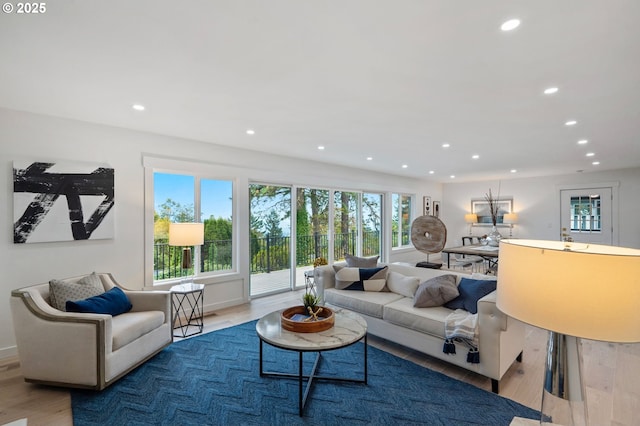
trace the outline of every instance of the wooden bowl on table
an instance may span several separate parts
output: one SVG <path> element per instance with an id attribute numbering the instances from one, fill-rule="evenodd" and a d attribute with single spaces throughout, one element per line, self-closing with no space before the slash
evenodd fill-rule
<path id="1" fill-rule="evenodd" d="M 334 326 L 335 320 L 335 316 L 333 310 L 323 306 L 321 311 L 318 315 L 318 321 L 311 320 L 307 321 L 292 320 L 291 318 L 296 314 L 309 315 L 306 307 L 302 306 L 294 306 L 283 311 L 281 315 L 281 325 L 283 329 L 294 332 L 305 333 L 311 333 L 324 331 L 329 329 Z"/>

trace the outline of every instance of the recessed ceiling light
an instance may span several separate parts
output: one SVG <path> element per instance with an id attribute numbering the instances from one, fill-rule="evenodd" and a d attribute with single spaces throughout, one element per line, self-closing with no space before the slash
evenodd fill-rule
<path id="1" fill-rule="evenodd" d="M 517 170 L 515 169 L 511 169 L 510 172 L 513 173 L 517 173 Z"/>
<path id="2" fill-rule="evenodd" d="M 450 144 L 449 143 L 446 143 L 442 144 L 442 147 L 445 148 L 449 148 L 450 146 Z"/>
<path id="3" fill-rule="evenodd" d="M 544 94 L 548 94 L 547 95 L 551 94 L 555 94 L 559 89 L 556 87 L 551 87 L 544 90 Z"/>
<path id="4" fill-rule="evenodd" d="M 472 155 L 472 159 L 479 159 L 479 155 L 475 154 L 476 155 Z"/>
<path id="5" fill-rule="evenodd" d="M 588 140 L 584 139 L 580 140 L 577 143 L 581 145 L 587 144 L 588 142 Z"/>
<path id="6" fill-rule="evenodd" d="M 450 178 L 453 179 L 455 178 L 455 175 L 450 175 Z"/>
<path id="7" fill-rule="evenodd" d="M 516 28 L 520 25 L 520 20 L 518 19 L 512 19 L 505 21 L 500 27 L 502 31 L 510 31 Z"/>
<path id="8" fill-rule="evenodd" d="M 373 160 L 373 158 L 371 157 L 367 157 L 366 160 L 369 161 Z"/>
<path id="9" fill-rule="evenodd" d="M 402 167 L 403 168 L 405 169 L 409 167 L 408 166 L 407 164 L 403 164 Z"/>
<path id="10" fill-rule="evenodd" d="M 590 152 L 586 154 L 587 157 L 591 157 L 595 155 L 595 153 L 591 152 Z"/>
<path id="11" fill-rule="evenodd" d="M 140 104 L 133 104 L 132 107 L 134 110 L 139 111 L 144 111 L 146 107 Z"/>
<path id="12" fill-rule="evenodd" d="M 250 135 L 254 135 L 255 133 L 255 131 L 251 129 L 247 129 L 249 130 L 246 130 L 246 134 Z"/>
<path id="13" fill-rule="evenodd" d="M 564 125 L 569 126 L 573 126 L 577 124 L 577 121 L 575 120 L 570 120 L 564 123 L 566 124 Z"/>
<path id="14" fill-rule="evenodd" d="M 429 174 L 433 174 L 436 172 L 432 170 L 431 171 L 430 169 Z"/>
<path id="15" fill-rule="evenodd" d="M 318 146 L 317 149 L 320 150 L 324 150 L 325 148 L 325 147 L 321 145 L 322 146 Z"/>
<path id="16" fill-rule="evenodd" d="M 592 165 L 598 165 L 601 163 L 599 161 L 596 161 L 592 162 Z"/>

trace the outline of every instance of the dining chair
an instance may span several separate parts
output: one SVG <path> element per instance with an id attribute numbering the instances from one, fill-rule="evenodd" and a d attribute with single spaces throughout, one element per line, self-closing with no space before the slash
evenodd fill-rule
<path id="1" fill-rule="evenodd" d="M 485 270 L 484 265 L 485 259 L 479 256 L 469 255 L 462 255 L 463 259 L 464 260 L 472 264 L 472 268 L 474 272 L 484 272 Z M 480 243 L 480 237 L 474 236 L 462 236 L 462 244 L 463 246 L 467 245 L 478 244 Z"/>

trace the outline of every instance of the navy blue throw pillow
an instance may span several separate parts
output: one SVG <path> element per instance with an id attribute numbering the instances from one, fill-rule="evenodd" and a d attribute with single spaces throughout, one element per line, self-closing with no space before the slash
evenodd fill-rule
<path id="1" fill-rule="evenodd" d="M 497 286 L 497 281 L 493 280 L 473 280 L 475 279 L 462 278 L 458 286 L 459 296 L 444 305 L 446 307 L 450 309 L 462 309 L 466 310 L 472 314 L 476 314 L 478 310 L 477 305 L 478 300 L 495 290 Z"/>
<path id="2" fill-rule="evenodd" d="M 128 312 L 132 307 L 132 305 L 124 292 L 119 287 L 115 287 L 110 290 L 97 296 L 94 296 L 84 300 L 66 302 L 66 312 L 88 313 L 109 314 L 113 316 Z"/>

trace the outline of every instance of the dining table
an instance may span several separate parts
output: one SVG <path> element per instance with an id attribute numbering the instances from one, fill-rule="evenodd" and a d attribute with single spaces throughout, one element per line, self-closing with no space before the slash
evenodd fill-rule
<path id="1" fill-rule="evenodd" d="M 473 256 L 478 256 L 487 261 L 487 267 L 486 272 L 497 269 L 499 257 L 499 246 L 495 246 L 479 244 L 475 244 L 471 245 L 467 245 L 443 248 L 441 252 L 447 254 L 447 268 L 450 268 L 450 259 L 452 254 L 466 255 Z"/>

